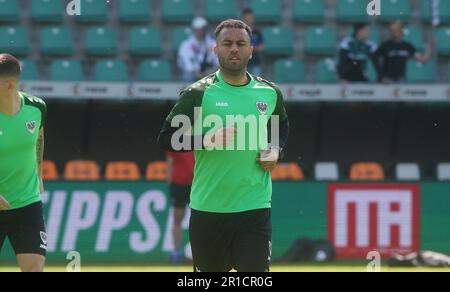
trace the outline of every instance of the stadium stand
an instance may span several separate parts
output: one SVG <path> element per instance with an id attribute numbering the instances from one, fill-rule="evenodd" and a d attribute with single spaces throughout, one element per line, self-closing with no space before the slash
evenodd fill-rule
<path id="1" fill-rule="evenodd" d="M 43 56 L 51 60 L 37 63 L 40 80 L 52 80 L 49 67 L 53 58 L 68 57 L 82 61 L 83 71 L 92 77 L 96 59 L 104 57 L 116 57 L 124 61 L 127 67 L 134 68 L 136 60 L 147 55 L 169 62 L 173 75 L 171 79 L 177 81 L 180 77 L 175 63 L 177 51 L 181 43 L 190 33 L 189 25 L 194 15 L 203 15 L 211 21 L 209 28 L 211 33 L 218 20 L 230 17 L 238 17 L 243 8 L 250 7 L 254 9 L 257 19 L 258 26 L 264 33 L 266 40 L 266 49 L 262 59 L 264 78 L 273 79 L 273 67 L 279 56 L 304 61 L 306 77 L 308 81 L 324 81 L 322 73 L 315 74 L 324 56 L 335 58 L 339 41 L 345 36 L 350 35 L 349 24 L 367 20 L 363 1 L 345 0 L 334 1 L 284 0 L 209 1 L 191 0 L 123 0 L 112 2 L 82 0 L 82 15 L 73 17 L 61 13 L 61 1 L 51 0 L 16 1 L 5 0 L 0 3 L 0 49 L 33 61 Z M 446 8 L 450 0 L 441 0 L 439 12 L 441 24 L 437 29 L 429 25 L 432 17 L 430 0 L 387 0 L 382 7 L 382 16 L 368 20 L 371 25 L 371 39 L 378 44 L 387 37 L 387 22 L 400 19 L 406 21 L 410 24 L 405 31 L 405 39 L 411 42 L 421 51 L 434 35 L 436 39 L 435 52 L 432 57 L 435 72 L 441 72 L 450 54 L 450 12 Z M 130 80 L 140 80 L 139 70 L 128 69 Z M 447 81 L 447 74 L 434 73 L 438 82 Z M 337 82 L 332 78 L 325 78 L 325 82 Z M 79 39 L 85 40 L 80 44 Z"/>
<path id="2" fill-rule="evenodd" d="M 448 0 L 439 0 L 438 8 L 439 16 L 441 23 L 445 23 L 446 24 L 450 23 L 450 10 L 448 9 L 450 6 L 450 1 Z M 422 21 L 428 24 L 432 22 L 432 17 L 431 0 L 423 0 L 422 3 L 421 7 L 422 15 Z"/>
<path id="3" fill-rule="evenodd" d="M 276 181 L 288 181 L 286 180 L 295 181 L 299 181 L 304 180 L 304 175 L 302 170 L 297 163 L 279 163 L 272 172 L 271 175 L 273 180 Z"/>
<path id="4" fill-rule="evenodd" d="M 40 47 L 42 55 L 47 56 L 56 56 L 54 57 L 63 56 L 69 56 L 73 54 L 73 48 L 74 46 L 72 32 L 66 27 L 48 27 L 41 30 L 40 37 L 41 46 Z"/>
<path id="5" fill-rule="evenodd" d="M 406 79 L 407 77 L 408 82 L 413 83 L 432 83 L 436 80 L 435 71 L 435 64 L 431 61 L 424 64 L 416 61 L 409 61 L 407 64 Z"/>
<path id="6" fill-rule="evenodd" d="M 107 27 L 91 27 L 87 29 L 85 37 L 85 50 L 87 55 L 94 56 L 111 56 L 116 55 L 118 49 L 117 46 L 117 36 L 116 32 L 112 29 Z"/>
<path id="7" fill-rule="evenodd" d="M 320 181 L 337 181 L 339 178 L 339 173 L 338 166 L 336 163 L 332 162 L 319 162 L 315 164 L 314 173 L 314 179 Z"/>
<path id="8" fill-rule="evenodd" d="M 194 16 L 194 5 L 192 0 L 163 0 L 162 7 L 162 17 L 163 21 L 168 22 L 184 22 L 186 23 L 192 20 Z"/>
<path id="9" fill-rule="evenodd" d="M 26 60 L 27 59 L 22 59 L 21 62 L 22 72 L 21 79 L 25 81 L 29 81 L 38 80 L 39 78 L 38 67 L 34 61 Z"/>
<path id="10" fill-rule="evenodd" d="M 444 56 L 450 56 L 450 28 L 441 28 L 436 31 L 436 35 L 435 35 L 437 42 L 437 47 L 436 49 L 438 54 Z"/>
<path id="11" fill-rule="evenodd" d="M 396 179 L 400 181 L 417 181 L 421 179 L 420 170 L 418 164 L 414 163 L 398 163 L 396 166 Z"/>
<path id="12" fill-rule="evenodd" d="M 377 181 L 384 180 L 385 176 L 383 168 L 381 164 L 373 162 L 360 162 L 352 165 L 350 171 L 350 179 L 352 180 L 365 181 Z"/>
<path id="13" fill-rule="evenodd" d="M 205 16 L 210 22 L 210 33 L 219 20 L 228 17 L 238 17 L 243 8 L 250 7 L 256 12 L 257 25 L 265 35 L 266 49 L 262 59 L 264 78 L 286 84 L 337 83 L 336 68 L 337 47 L 341 39 L 351 33 L 351 23 L 368 20 L 371 25 L 370 39 L 379 44 L 388 36 L 387 22 L 398 19 L 406 21 L 405 38 L 422 51 L 434 36 L 436 42 L 431 60 L 425 64 L 410 61 L 407 67 L 407 82 L 415 84 L 450 82 L 450 21 L 449 0 L 440 0 L 439 14 L 441 25 L 436 28 L 430 25 L 432 18 L 430 0 L 387 0 L 380 17 L 368 19 L 362 1 L 258 0 L 233 1 L 223 0 L 140 0 L 98 1 L 82 0 L 82 16 L 71 17 L 60 12 L 61 1 L 51 0 L 15 1 L 1 0 L 0 5 L 0 50 L 13 53 L 21 58 L 24 81 L 130 81 L 155 82 L 180 81 L 180 76 L 176 64 L 176 55 L 181 42 L 191 34 L 190 22 L 195 14 Z M 315 165 L 317 161 L 331 162 L 336 165 L 330 173 L 336 172 L 339 179 L 348 178 L 350 165 L 362 161 L 374 161 L 381 164 L 387 178 L 396 179 L 395 163 L 418 163 L 421 179 L 438 179 L 438 164 L 449 161 L 450 127 L 447 105 L 375 104 L 302 104 L 288 103 L 288 113 L 292 117 L 291 125 L 294 133 L 289 143 L 285 162 L 297 162 L 305 179 L 320 178 Z M 159 128 L 172 103 L 99 104 L 93 101 L 79 102 L 52 100 L 48 102 L 51 112 L 47 124 L 48 142 L 46 158 L 56 163 L 57 173 L 63 174 L 67 162 L 71 160 L 94 160 L 99 166 L 100 177 L 105 172 L 107 163 L 113 160 L 137 162 L 142 178 L 160 180 L 160 176 L 153 165 L 147 173 L 147 163 L 164 158 L 154 143 Z M 374 68 L 369 65 L 369 75 L 372 82 L 377 80 Z M 335 175 L 323 175 L 332 181 Z M 147 127 L 145 134 L 141 129 L 143 123 Z"/>
<path id="14" fill-rule="evenodd" d="M 19 4 L 17 0 L 2 0 L 4 1 L 0 1 L 0 23 L 15 23 L 19 21 L 20 17 L 19 8 Z"/>
<path id="15" fill-rule="evenodd" d="M 59 179 L 59 176 L 57 168 L 56 163 L 52 161 L 45 160 L 42 164 L 42 176 L 43 180 L 48 181 L 54 181 Z"/>
<path id="16" fill-rule="evenodd" d="M 304 82 L 305 78 L 305 71 L 303 62 L 295 60 L 278 60 L 275 64 L 274 71 L 275 69 L 274 78 L 275 82 L 280 83 L 300 83 Z"/>
<path id="17" fill-rule="evenodd" d="M 177 54 L 179 48 L 184 40 L 185 40 L 191 35 L 192 31 L 190 27 L 186 26 L 179 26 L 174 29 L 172 33 L 172 50 L 173 54 Z"/>
<path id="18" fill-rule="evenodd" d="M 28 43 L 29 37 L 28 30 L 23 27 L 8 26 L 6 27 L 0 27 L 0 51 L 9 52 L 18 56 L 26 56 L 29 52 L 29 48 Z"/>
<path id="19" fill-rule="evenodd" d="M 141 179 L 140 171 L 138 166 L 135 162 L 125 161 L 118 161 L 114 162 L 109 162 L 106 166 L 105 175 L 105 179 L 111 181 L 137 181 Z"/>
<path id="20" fill-rule="evenodd" d="M 63 5 L 62 1 L 54 0 L 31 0 L 31 17 L 32 21 L 36 22 L 45 23 L 60 23 L 63 19 Z"/>
<path id="21" fill-rule="evenodd" d="M 152 162 L 147 165 L 146 172 L 146 180 L 151 181 L 165 181 L 167 178 L 167 165 L 165 161 L 155 161 L 157 162 Z"/>
<path id="22" fill-rule="evenodd" d="M 81 62 L 77 60 L 56 60 L 51 63 L 51 77 L 50 77 L 52 81 L 81 81 L 84 79 L 83 74 Z"/>
<path id="23" fill-rule="evenodd" d="M 338 0 L 336 4 L 336 8 L 337 20 L 340 22 L 348 23 L 367 22 L 368 18 L 366 11 L 367 4 L 363 1 L 347 0 Z"/>
<path id="24" fill-rule="evenodd" d="M 335 30 L 333 28 L 325 27 L 311 27 L 306 29 L 305 34 L 305 41 L 304 50 L 305 54 L 318 55 L 322 55 L 333 56 L 336 52 L 336 47 L 337 39 Z"/>
<path id="25" fill-rule="evenodd" d="M 119 18 L 120 22 L 126 24 L 141 23 L 145 23 L 151 21 L 151 13 L 148 12 L 151 11 L 151 1 L 147 0 L 120 0 L 119 5 Z"/>
<path id="26" fill-rule="evenodd" d="M 159 59 L 149 59 L 143 61 L 139 66 L 139 81 L 159 82 L 170 81 L 173 79 L 170 65 L 167 60 Z"/>
<path id="27" fill-rule="evenodd" d="M 399 20 L 408 23 L 411 19 L 411 2 L 408 0 L 385 0 L 381 6 L 381 14 L 379 18 L 380 22 L 389 22 Z"/>
<path id="28" fill-rule="evenodd" d="M 323 0 L 312 1 L 308 0 L 297 0 L 299 1 L 294 1 L 293 6 L 294 21 L 300 23 L 319 23 L 323 22 L 325 17 L 324 14 L 325 9 L 324 8 L 324 4 Z"/>
<path id="29" fill-rule="evenodd" d="M 236 0 L 209 0 L 205 2 L 205 15 L 206 19 L 212 22 L 219 22 L 225 19 L 234 18 L 238 17 L 238 12 Z"/>
<path id="30" fill-rule="evenodd" d="M 271 55 L 291 55 L 293 51 L 293 33 L 291 29 L 286 27 L 269 27 L 263 30 L 263 35 L 265 42 L 265 53 Z"/>
<path id="31" fill-rule="evenodd" d="M 439 163 L 438 166 L 437 173 L 439 182 L 440 181 L 450 181 L 450 163 Z"/>
<path id="32" fill-rule="evenodd" d="M 256 16 L 257 21 L 262 22 L 271 22 L 273 23 L 280 22 L 281 18 L 281 0 L 274 0 L 270 1 L 264 0 L 250 0 L 250 7 L 254 12 Z"/>
<path id="33" fill-rule="evenodd" d="M 104 24 L 107 20 L 108 16 L 107 7 L 107 1 L 81 0 L 81 11 L 80 15 L 75 15 L 75 20 L 80 23 L 88 23 L 86 24 L 95 23 Z"/>
<path id="34" fill-rule="evenodd" d="M 127 68 L 124 62 L 119 60 L 103 60 L 97 62 L 95 66 L 95 81 L 106 82 L 123 82 L 127 81 L 128 77 Z"/>
<path id="35" fill-rule="evenodd" d="M 100 171 L 98 166 L 95 161 L 85 161 L 77 160 L 75 161 L 70 161 L 65 165 L 64 179 L 70 181 L 96 181 L 100 179 Z"/>

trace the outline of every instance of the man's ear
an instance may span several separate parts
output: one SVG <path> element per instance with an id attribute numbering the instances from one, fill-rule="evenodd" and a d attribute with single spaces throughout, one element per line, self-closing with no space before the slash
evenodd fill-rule
<path id="1" fill-rule="evenodd" d="M 216 56 L 217 58 L 218 56 L 218 49 L 217 44 L 214 48 L 214 52 Z"/>

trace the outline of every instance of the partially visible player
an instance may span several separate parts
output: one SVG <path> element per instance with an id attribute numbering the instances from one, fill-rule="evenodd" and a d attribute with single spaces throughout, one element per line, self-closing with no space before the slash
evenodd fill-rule
<path id="1" fill-rule="evenodd" d="M 18 91 L 21 68 L 17 59 L 10 54 L 0 54 L 0 250 L 6 238 L 9 238 L 16 255 L 21 271 L 26 272 L 42 272 L 44 268 L 47 245 L 47 238 L 43 215 L 43 209 L 40 195 L 43 191 L 42 172 L 42 166 L 44 147 L 44 123 L 46 112 L 46 104 L 39 98 Z"/>
<path id="2" fill-rule="evenodd" d="M 185 255 L 182 247 L 183 243 L 183 239 L 182 222 L 185 215 L 186 208 L 190 201 L 191 186 L 194 173 L 195 160 L 193 152 L 185 152 L 181 153 L 171 152 L 166 152 L 167 160 L 167 168 L 168 180 L 171 198 L 171 203 L 174 210 L 174 223 L 173 228 L 174 250 L 171 255 L 170 262 L 174 264 L 181 264 L 185 259 Z"/>

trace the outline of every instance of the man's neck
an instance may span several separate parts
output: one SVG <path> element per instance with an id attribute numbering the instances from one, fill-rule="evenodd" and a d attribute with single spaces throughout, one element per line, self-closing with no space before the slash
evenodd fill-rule
<path id="1" fill-rule="evenodd" d="M 222 69 L 220 69 L 220 73 L 222 77 L 223 80 L 227 83 L 233 86 L 243 86 L 249 83 L 248 77 L 246 71 L 241 72 L 238 74 L 230 74 L 226 72 Z"/>
<path id="2" fill-rule="evenodd" d="M 11 95 L 0 95 L 0 112 L 1 112 L 7 115 L 13 115 L 17 114 L 20 110 L 21 104 L 20 95 L 17 93 L 19 92 L 15 92 Z"/>

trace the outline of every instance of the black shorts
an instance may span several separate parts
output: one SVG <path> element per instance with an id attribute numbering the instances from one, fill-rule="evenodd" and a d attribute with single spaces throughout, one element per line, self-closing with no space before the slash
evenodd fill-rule
<path id="1" fill-rule="evenodd" d="M 170 187 L 171 202 L 172 206 L 176 208 L 184 208 L 190 203 L 190 199 L 191 185 L 170 184 L 169 189 Z"/>
<path id="2" fill-rule="evenodd" d="M 8 238 L 14 250 L 16 255 L 21 254 L 34 254 L 46 256 L 47 246 L 47 238 L 43 214 L 43 207 L 41 202 L 38 202 L 25 207 L 8 211 L 0 211 L 0 251 L 6 238 Z"/>
<path id="3" fill-rule="evenodd" d="M 226 272 L 234 269 L 240 272 L 268 272 L 271 258 L 272 248 L 271 238 L 272 234 L 271 211 L 269 208 L 239 213 L 228 213 L 224 214 L 203 212 L 192 210 L 190 222 L 190 239 L 192 250 L 194 265 L 194 271 L 201 272 Z"/>

